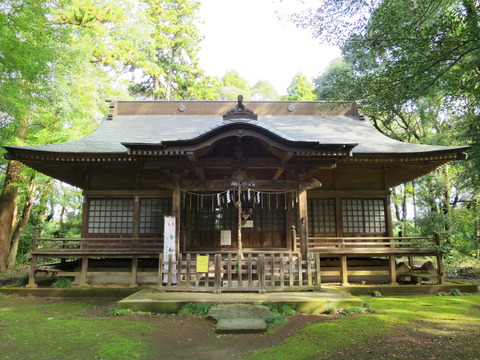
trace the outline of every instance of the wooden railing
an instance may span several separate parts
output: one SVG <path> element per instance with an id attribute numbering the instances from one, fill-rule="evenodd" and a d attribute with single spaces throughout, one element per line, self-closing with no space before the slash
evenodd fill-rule
<path id="1" fill-rule="evenodd" d="M 119 254 L 132 252 L 137 253 L 146 253 L 157 254 L 163 251 L 163 238 L 39 238 L 39 232 L 35 231 L 32 254 L 40 255 L 44 253 L 63 255 L 61 254 L 92 253 L 107 253 L 112 254 L 117 253 Z"/>
<path id="2" fill-rule="evenodd" d="M 436 253 L 438 244 L 433 238 L 427 237 L 308 237 L 308 246 L 309 252 L 318 252 L 324 254 L 345 254 L 356 253 L 369 254 L 367 253 L 376 254 L 380 253 L 391 254 L 396 253 L 400 254 L 409 253 Z M 299 248 L 299 238 L 297 238 L 297 248 Z"/>
<path id="3" fill-rule="evenodd" d="M 295 255 L 291 253 L 266 255 L 262 254 L 249 254 L 243 259 L 236 258 L 230 254 L 226 256 L 221 254 L 208 255 L 208 270 L 204 272 L 197 272 L 197 257 L 190 254 L 184 256 L 180 255 L 178 259 L 174 259 L 171 254 L 166 262 L 161 254 L 158 278 L 159 290 L 184 291 L 223 292 L 238 291 L 256 291 L 260 292 L 273 291 L 288 291 L 306 289 L 319 288 L 321 282 L 320 275 L 320 260 L 318 254 L 310 254 L 307 259 L 302 259 L 301 255 Z"/>

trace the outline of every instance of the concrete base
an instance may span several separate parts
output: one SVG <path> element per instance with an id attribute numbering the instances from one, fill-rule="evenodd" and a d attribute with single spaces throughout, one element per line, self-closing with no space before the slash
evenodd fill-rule
<path id="1" fill-rule="evenodd" d="M 307 314 L 317 314 L 324 313 L 328 307 L 334 307 L 338 309 L 344 308 L 350 306 L 362 306 L 362 300 L 342 291 L 328 288 L 318 292 L 282 292 L 261 294 L 255 293 L 224 293 L 220 294 L 208 293 L 166 292 L 159 292 L 153 289 L 144 289 L 118 302 L 118 307 L 122 309 L 130 309 L 134 311 L 142 311 L 158 313 L 177 313 L 186 303 L 211 303 L 218 304 L 239 303 L 254 304 L 269 303 L 286 304 L 292 306 L 296 311 Z"/>

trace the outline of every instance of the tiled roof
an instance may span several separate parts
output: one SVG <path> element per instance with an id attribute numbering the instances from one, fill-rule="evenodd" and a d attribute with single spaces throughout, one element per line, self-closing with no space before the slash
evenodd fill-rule
<path id="1" fill-rule="evenodd" d="M 367 121 L 358 116 L 347 114 L 320 114 L 314 115 L 294 114 L 258 114 L 258 120 L 239 119 L 222 121 L 222 116 L 218 114 L 185 114 L 181 113 L 159 114 L 125 114 L 120 112 L 108 120 L 103 121 L 96 130 L 81 139 L 64 143 L 32 146 L 7 147 L 8 150 L 21 149 L 58 153 L 119 154 L 127 154 L 127 148 L 121 143 L 152 144 L 194 139 L 213 131 L 217 131 L 223 127 L 232 123 L 247 124 L 291 142 L 299 141 L 316 142 L 320 144 L 358 144 L 353 150 L 353 154 L 402 154 L 431 152 L 456 149 L 451 147 L 414 144 L 406 143 L 392 139 L 382 134 Z"/>

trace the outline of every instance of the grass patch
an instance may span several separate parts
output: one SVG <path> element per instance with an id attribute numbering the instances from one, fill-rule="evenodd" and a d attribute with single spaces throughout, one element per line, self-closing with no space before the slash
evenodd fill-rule
<path id="1" fill-rule="evenodd" d="M 72 284 L 72 281 L 69 279 L 65 277 L 58 277 L 52 284 L 51 286 L 54 288 L 70 288 Z"/>
<path id="2" fill-rule="evenodd" d="M 202 316 L 206 316 L 211 308 L 214 304 L 210 303 L 190 303 L 186 304 L 180 309 L 179 314 L 183 315 Z"/>
<path id="3" fill-rule="evenodd" d="M 66 360 L 73 359 L 92 359 L 117 360 L 144 359 L 148 353 L 148 344 L 142 341 L 141 334 L 152 329 L 149 324 L 123 318 L 104 318 L 100 321 L 94 318 L 83 317 L 82 314 L 89 305 L 83 302 L 56 302 L 48 304 L 39 304 L 35 301 L 17 304 L 15 300 L 1 300 L 0 305 L 0 311 L 2 342 L 0 342 L 0 352 L 3 356 L 10 355 L 14 358 L 19 359 L 31 358 L 35 352 L 37 359 L 47 360 L 60 359 Z"/>
<path id="4" fill-rule="evenodd" d="M 362 308 L 362 312 L 375 308 L 376 314 L 362 313 L 352 316 L 344 316 L 320 323 L 310 325 L 298 332 L 283 345 L 249 354 L 246 359 L 264 360 L 299 359 L 313 359 L 352 358 L 359 359 L 402 358 L 472 359 L 480 357 L 480 345 L 476 342 L 472 342 L 472 336 L 480 331 L 480 295 L 442 297 L 437 296 L 393 298 L 368 298 L 369 303 Z"/>

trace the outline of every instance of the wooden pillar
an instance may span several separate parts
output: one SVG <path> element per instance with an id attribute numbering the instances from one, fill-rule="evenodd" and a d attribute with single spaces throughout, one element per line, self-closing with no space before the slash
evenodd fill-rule
<path id="1" fill-rule="evenodd" d="M 346 256 L 342 256 L 340 257 L 341 267 L 341 273 L 340 271 L 341 277 L 341 285 L 344 286 L 348 285 L 348 273 L 347 258 Z"/>
<path id="2" fill-rule="evenodd" d="M 29 275 L 29 280 L 25 287 L 28 288 L 37 288 L 38 286 L 35 281 L 35 273 L 37 262 L 37 257 L 34 255 L 32 255 L 30 266 Z"/>
<path id="3" fill-rule="evenodd" d="M 263 294 L 266 293 L 265 278 L 265 254 L 259 254 L 257 258 L 257 273 L 259 286 L 259 290 L 258 292 Z"/>
<path id="4" fill-rule="evenodd" d="M 221 293 L 222 289 L 222 255 L 220 254 L 215 254 L 214 261 L 215 261 L 214 276 L 214 293 L 218 293 L 217 294 Z"/>
<path id="5" fill-rule="evenodd" d="M 291 236 L 292 234 L 292 212 L 293 210 L 291 204 L 291 196 L 289 193 L 285 200 L 286 201 L 285 208 L 286 206 L 285 216 L 285 229 L 286 247 L 288 251 L 292 251 L 293 248 L 294 250 L 295 244 L 294 246 L 295 239 Z"/>
<path id="6" fill-rule="evenodd" d="M 299 194 L 299 227 L 298 229 L 300 237 L 300 251 L 303 258 L 307 259 L 308 249 L 308 218 L 307 195 L 307 191 L 304 189 L 302 189 Z"/>
<path id="7" fill-rule="evenodd" d="M 397 285 L 396 276 L 396 258 L 394 255 L 390 255 L 392 256 L 389 256 L 390 277 L 390 281 L 391 285 Z"/>
<path id="8" fill-rule="evenodd" d="M 83 256 L 81 262 L 81 273 L 79 286 L 81 287 L 89 285 L 88 284 L 87 280 L 88 262 L 88 258 L 87 256 Z"/>
<path id="9" fill-rule="evenodd" d="M 320 253 L 316 252 L 315 255 L 316 276 L 316 284 L 318 288 L 321 288 L 321 264 Z"/>
<path id="10" fill-rule="evenodd" d="M 446 280 L 445 279 L 445 274 L 443 262 L 443 258 L 441 254 L 438 254 L 436 255 L 437 259 L 437 280 L 438 284 L 444 284 Z"/>
<path id="11" fill-rule="evenodd" d="M 180 221 L 181 209 L 181 193 L 180 189 L 179 184 L 180 183 L 176 182 L 173 189 L 172 200 L 172 214 L 176 219 L 175 239 L 176 243 L 176 249 L 175 249 L 177 256 L 180 252 L 180 233 L 181 225 Z"/>
<path id="12" fill-rule="evenodd" d="M 132 258 L 131 271 L 131 281 L 129 287 L 131 288 L 135 288 L 138 286 L 137 283 L 137 278 L 138 264 L 138 260 L 137 256 L 133 256 Z"/>

